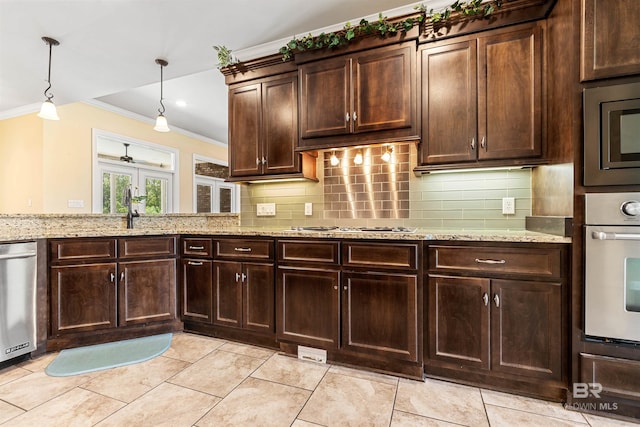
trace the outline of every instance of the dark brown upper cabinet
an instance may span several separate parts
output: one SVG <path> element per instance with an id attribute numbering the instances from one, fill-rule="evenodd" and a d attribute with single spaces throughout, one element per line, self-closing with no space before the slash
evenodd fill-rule
<path id="1" fill-rule="evenodd" d="M 543 154 L 543 113 L 544 109 L 542 23 L 516 25 L 506 29 L 491 30 L 477 35 L 459 37 L 420 46 L 421 72 L 422 140 L 420 146 L 418 172 L 435 169 L 539 163 Z"/>
<path id="2" fill-rule="evenodd" d="M 315 159 L 310 159 L 295 151 L 298 141 L 298 90 L 297 75 L 293 72 L 231 87 L 229 93 L 229 139 L 230 181 L 269 179 L 283 176 L 289 178 L 296 177 L 315 178 Z"/>
<path id="3" fill-rule="evenodd" d="M 640 9 L 637 0 L 582 0 L 582 19 L 581 80 L 583 81 L 636 74 L 640 73 L 640 50 L 639 46 L 640 36 Z"/>
<path id="4" fill-rule="evenodd" d="M 306 63 L 299 66 L 300 96 L 300 150 L 355 145 L 364 142 L 371 143 L 386 140 L 402 140 L 417 139 L 415 98 L 415 42 L 407 42 Z"/>

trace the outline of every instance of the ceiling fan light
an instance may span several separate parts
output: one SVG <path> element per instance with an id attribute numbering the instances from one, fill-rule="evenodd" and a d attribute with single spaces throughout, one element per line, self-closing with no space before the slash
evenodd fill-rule
<path id="1" fill-rule="evenodd" d="M 54 103 L 49 99 L 43 102 L 40 112 L 37 115 L 38 117 L 49 120 L 60 120 Z"/>
<path id="2" fill-rule="evenodd" d="M 156 119 L 156 123 L 154 127 L 154 130 L 160 132 L 168 132 L 171 130 L 168 126 L 167 120 L 164 115 L 161 112 L 157 117 Z"/>

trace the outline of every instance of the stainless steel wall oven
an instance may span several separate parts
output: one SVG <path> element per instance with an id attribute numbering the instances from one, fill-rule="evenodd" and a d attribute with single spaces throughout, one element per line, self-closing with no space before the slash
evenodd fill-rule
<path id="1" fill-rule="evenodd" d="M 599 339 L 629 341 L 640 343 L 640 193 L 591 193 L 586 195 L 585 276 L 585 335 Z"/>

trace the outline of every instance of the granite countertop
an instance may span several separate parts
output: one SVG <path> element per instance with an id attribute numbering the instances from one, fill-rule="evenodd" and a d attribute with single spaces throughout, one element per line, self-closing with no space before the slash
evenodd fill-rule
<path id="1" fill-rule="evenodd" d="M 213 235 L 283 237 L 354 239 L 425 240 L 456 241 L 515 242 L 546 243 L 570 243 L 572 238 L 524 230 L 463 230 L 425 229 L 419 228 L 414 232 L 372 232 L 331 230 L 327 231 L 301 231 L 278 228 L 247 227 L 195 228 L 139 228 L 129 229 L 116 227 L 112 228 L 101 227 L 94 229 L 69 230 L 67 229 L 40 231 L 10 228 L 0 228 L 0 242 L 24 240 L 83 237 L 116 237 L 178 234 L 187 235 Z"/>

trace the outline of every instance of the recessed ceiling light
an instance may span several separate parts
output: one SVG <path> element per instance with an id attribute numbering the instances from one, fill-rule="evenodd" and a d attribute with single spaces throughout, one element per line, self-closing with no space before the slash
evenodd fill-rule
<path id="1" fill-rule="evenodd" d="M 187 105 L 186 101 L 182 100 L 177 100 L 176 103 L 177 106 L 182 107 L 186 107 Z"/>

